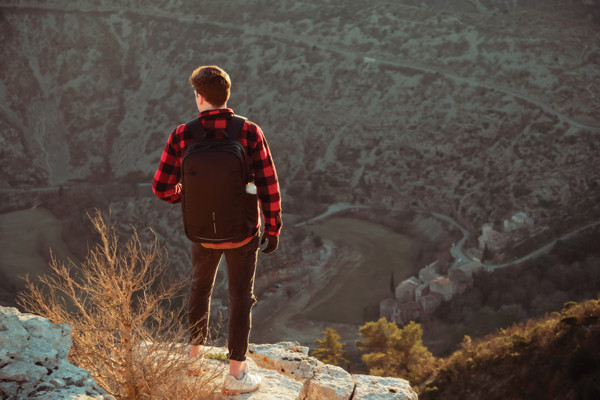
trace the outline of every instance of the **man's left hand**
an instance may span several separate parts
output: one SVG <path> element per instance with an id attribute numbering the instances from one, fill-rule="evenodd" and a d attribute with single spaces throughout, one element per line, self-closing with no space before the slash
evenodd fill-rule
<path id="1" fill-rule="evenodd" d="M 268 242 L 266 247 L 262 250 L 263 253 L 268 254 L 273 252 L 277 249 L 279 240 L 278 237 L 279 236 L 267 234 L 265 232 L 262 237 L 260 244 L 261 245 L 263 245 L 266 241 Z"/>

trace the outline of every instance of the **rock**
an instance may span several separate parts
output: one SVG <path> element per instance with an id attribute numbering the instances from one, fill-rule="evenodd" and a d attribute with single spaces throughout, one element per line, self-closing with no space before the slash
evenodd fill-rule
<path id="1" fill-rule="evenodd" d="M 71 328 L 66 325 L 53 323 L 47 319 L 30 314 L 20 313 L 17 309 L 0 306 L 0 397 L 13 400 L 29 399 L 60 400 L 71 398 L 82 400 L 109 400 L 114 398 L 106 394 L 90 376 L 90 373 L 69 363 L 66 358 L 72 345 Z"/>
<path id="2" fill-rule="evenodd" d="M 355 383 L 351 375 L 346 371 L 339 367 L 331 365 L 323 365 L 313 377 L 305 382 L 301 398 L 303 399 L 336 400 L 345 400 L 350 399 L 355 387 Z"/>
<path id="3" fill-rule="evenodd" d="M 270 400 L 274 399 L 281 400 L 297 400 L 301 398 L 300 396 L 303 386 L 301 382 L 289 376 L 282 374 L 275 370 L 260 368 L 251 357 L 247 359 L 251 373 L 256 373 L 262 377 L 262 381 L 260 389 L 256 392 L 235 396 L 231 396 L 230 399 L 237 400 Z M 227 372 L 226 363 L 209 358 L 203 362 L 207 373 L 217 377 L 218 385 L 221 382 Z M 205 354 L 216 353 L 228 353 L 226 348 L 208 346 L 203 349 Z"/>
<path id="4" fill-rule="evenodd" d="M 288 376 L 280 374 L 277 371 L 265 369 L 259 369 L 258 373 L 262 378 L 261 386 L 259 390 L 253 393 L 231 397 L 233 399 L 264 400 L 270 400 L 274 399 L 281 400 L 297 400 L 301 398 L 300 394 L 302 390 L 302 383 Z"/>
<path id="5" fill-rule="evenodd" d="M 59 358 L 66 358 L 72 346 L 72 341 L 71 337 L 72 331 L 68 325 L 51 323 L 49 320 L 32 314 L 20 314 L 19 319 L 22 325 L 33 338 L 40 339 L 44 341 L 36 341 L 35 344 L 43 344 L 42 349 L 50 349 L 51 353 L 56 353 Z M 38 353 L 40 349 L 34 349 L 28 344 L 27 349 Z M 52 334 L 47 334 L 48 330 L 52 330 Z"/>
<path id="6" fill-rule="evenodd" d="M 302 400 L 326 400 L 330 399 L 359 400 L 418 400 L 417 394 L 411 387 L 408 381 L 398 378 L 387 378 L 364 375 L 352 375 L 339 367 L 325 364 L 308 355 L 308 348 L 300 345 L 295 342 L 282 342 L 274 344 L 250 344 L 250 357 L 262 368 L 259 372 L 265 380 L 269 379 L 263 375 L 266 368 L 289 376 L 304 383 L 298 399 Z"/>
<path id="7" fill-rule="evenodd" d="M 251 344 L 249 348 L 250 355 L 257 365 L 263 368 L 274 370 L 302 381 L 312 378 L 315 374 L 324 364 L 315 358 L 308 356 L 308 347 L 301 346 L 296 342 L 280 342 L 276 344 Z"/>
<path id="8" fill-rule="evenodd" d="M 410 386 L 409 382 L 403 379 L 398 378 L 380 377 L 356 374 L 353 377 L 356 384 L 356 389 L 352 400 L 361 400 L 418 400 L 417 394 Z"/>
<path id="9" fill-rule="evenodd" d="M 113 400 L 91 377 L 90 372 L 70 364 L 66 358 L 72 344 L 70 328 L 66 325 L 54 324 L 47 319 L 28 314 L 23 314 L 14 308 L 0 307 L 0 398 L 14 400 L 61 400 L 66 399 L 89 400 Z M 340 367 L 325 364 L 308 354 L 308 348 L 295 342 L 282 342 L 274 344 L 251 344 L 248 360 L 251 371 L 260 375 L 263 381 L 259 391 L 230 398 L 237 400 L 384 400 L 388 399 L 403 400 L 418 400 L 417 396 L 406 380 L 395 378 L 386 378 L 363 375 L 352 375 Z M 207 358 L 205 366 L 216 378 L 215 390 L 219 390 L 220 378 L 226 374 L 227 364 L 212 358 Z M 205 349 L 205 353 L 226 353 L 227 349 L 210 347 Z M 194 379 L 187 376 L 182 379 Z"/>
<path id="10" fill-rule="evenodd" d="M 16 359 L 14 360 L 7 360 L 2 362 L 3 367 L 0 370 L 0 380 L 19 382 L 23 383 L 30 382 L 38 382 L 49 372 L 45 367 L 36 365 L 28 360 L 20 360 Z M 4 363 L 8 361 L 6 365 Z"/>

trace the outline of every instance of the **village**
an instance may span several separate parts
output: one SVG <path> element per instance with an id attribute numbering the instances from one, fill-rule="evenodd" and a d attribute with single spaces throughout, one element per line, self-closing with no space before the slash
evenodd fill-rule
<path id="1" fill-rule="evenodd" d="M 481 234 L 478 238 L 478 248 L 468 249 L 469 259 L 458 258 L 452 266 L 436 260 L 419 270 L 418 277 L 414 276 L 405 280 L 396 286 L 394 296 L 383 300 L 380 304 L 380 316 L 402 325 L 419 318 L 436 310 L 443 302 L 451 300 L 455 295 L 465 292 L 473 283 L 473 275 L 482 269 L 492 273 L 493 268 L 487 267 L 482 261 L 487 250 L 501 251 L 512 235 L 527 232 L 534 228 L 533 219 L 523 212 L 517 212 L 510 219 L 504 220 L 502 232 L 494 229 L 493 224 L 487 223 L 482 226 Z"/>

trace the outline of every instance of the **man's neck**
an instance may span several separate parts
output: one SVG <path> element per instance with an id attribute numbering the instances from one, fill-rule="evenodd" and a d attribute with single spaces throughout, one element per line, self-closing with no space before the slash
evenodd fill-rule
<path id="1" fill-rule="evenodd" d="M 226 104 L 225 104 L 221 106 L 215 106 L 208 104 L 204 105 L 198 106 L 198 111 L 201 113 L 205 111 L 214 110 L 225 109 L 227 108 Z"/>

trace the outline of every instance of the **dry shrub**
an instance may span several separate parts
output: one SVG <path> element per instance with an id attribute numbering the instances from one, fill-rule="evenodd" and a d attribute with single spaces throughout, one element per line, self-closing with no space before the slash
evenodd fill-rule
<path id="1" fill-rule="evenodd" d="M 119 399 L 184 399 L 219 398 L 213 392 L 217 378 L 221 376 L 224 365 L 220 368 L 200 366 L 205 372 L 198 377 L 189 377 L 187 371 L 191 363 L 187 355 L 185 313 L 183 308 L 171 310 L 171 301 L 180 295 L 184 285 L 183 281 L 170 282 L 165 278 L 166 266 L 161 257 L 162 250 L 156 238 L 146 246 L 141 245 L 136 229 L 124 244 L 120 241 L 112 226 L 104 221 L 100 211 L 89 217 L 94 230 L 99 234 L 99 243 L 89 251 L 87 257 L 77 266 L 72 260 L 65 264 L 52 256 L 50 266 L 53 273 L 39 278 L 39 284 L 26 277 L 26 290 L 19 295 L 18 302 L 25 310 L 48 318 L 54 322 L 71 325 L 73 344 L 69 357 L 73 363 L 91 372 L 96 381 L 110 394 Z"/>

